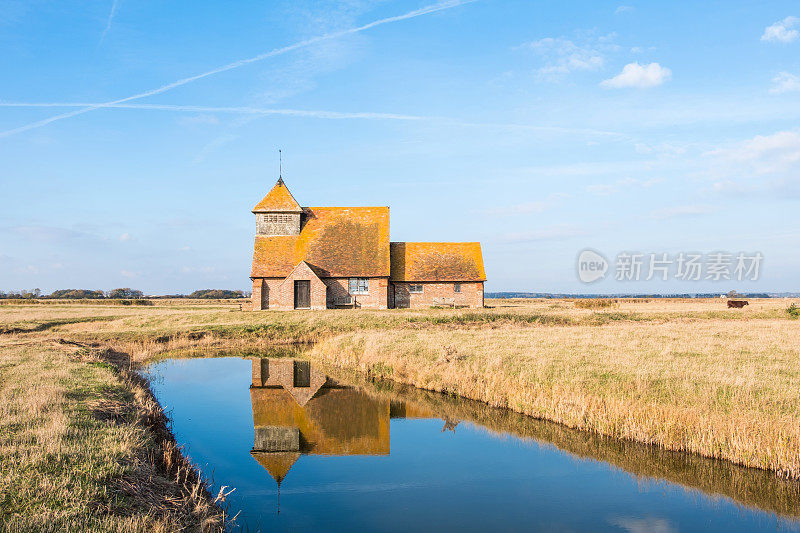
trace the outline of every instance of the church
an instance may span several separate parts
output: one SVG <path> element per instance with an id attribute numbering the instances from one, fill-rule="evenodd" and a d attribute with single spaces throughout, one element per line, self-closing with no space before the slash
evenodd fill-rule
<path id="1" fill-rule="evenodd" d="M 325 309 L 330 308 L 374 308 L 483 307 L 485 274 L 480 242 L 389 242 L 389 207 L 301 207 L 280 177 L 278 182 L 252 210 L 256 218 L 256 232 L 251 273 L 253 310 Z"/>

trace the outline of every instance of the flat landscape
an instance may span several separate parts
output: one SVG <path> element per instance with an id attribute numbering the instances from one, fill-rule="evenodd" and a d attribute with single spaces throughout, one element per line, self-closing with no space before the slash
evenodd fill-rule
<path id="1" fill-rule="evenodd" d="M 293 345 L 300 357 L 431 390 L 461 396 L 602 435 L 718 458 L 795 479 L 800 478 L 800 352 L 797 342 L 799 322 L 786 313 L 791 301 L 776 299 L 752 300 L 747 308 L 728 310 L 723 299 L 585 301 L 545 300 L 487 300 L 487 309 L 347 310 L 280 312 L 243 312 L 239 301 L 155 301 L 153 306 L 80 303 L 11 303 L 0 306 L 0 366 L 0 433 L 3 516 L 45 515 L 76 517 L 120 504 L 134 514 L 127 502 L 138 493 L 108 494 L 104 482 L 116 478 L 120 487 L 142 473 L 136 457 L 149 455 L 157 446 L 139 410 L 150 400 L 121 368 L 161 357 L 190 357 L 221 353 L 269 354 L 276 345 Z M 164 510 L 163 524 L 185 512 L 192 496 Z M 58 493 L 73 494 L 76 482 L 85 493 L 66 509 Z M 82 478 L 70 470 L 82 468 Z M 163 493 L 165 501 L 179 501 Z"/>

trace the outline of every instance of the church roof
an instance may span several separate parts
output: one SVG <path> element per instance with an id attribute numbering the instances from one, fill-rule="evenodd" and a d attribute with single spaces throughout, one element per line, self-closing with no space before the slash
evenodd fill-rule
<path id="1" fill-rule="evenodd" d="M 252 209 L 253 213 L 266 212 L 287 212 L 302 213 L 302 208 L 294 198 L 281 177 L 276 184 L 258 204 Z"/>
<path id="2" fill-rule="evenodd" d="M 256 236 L 255 241 L 251 277 L 286 277 L 298 263 L 305 261 L 320 277 L 388 277 L 390 273 L 389 248 L 389 207 L 310 207 L 304 209 L 304 223 L 299 235 L 289 236 Z"/>
<path id="3" fill-rule="evenodd" d="M 299 458 L 301 454 L 297 452 L 263 452 L 252 449 L 251 455 L 261 466 L 265 468 L 274 479 L 280 484 L 286 476 L 293 465 Z"/>
<path id="4" fill-rule="evenodd" d="M 391 281 L 431 281 L 452 282 L 485 281 L 486 277 L 483 263 L 481 247 L 479 242 L 391 242 L 390 246 L 391 268 Z"/>
<path id="5" fill-rule="evenodd" d="M 277 428 L 296 428 L 300 433 L 300 453 L 315 455 L 387 455 L 390 450 L 390 402 L 386 399 L 373 398 L 360 390 L 349 388 L 323 388 L 303 406 L 299 406 L 286 389 L 270 387 L 252 387 L 250 391 L 252 405 L 254 432 L 264 427 Z"/>

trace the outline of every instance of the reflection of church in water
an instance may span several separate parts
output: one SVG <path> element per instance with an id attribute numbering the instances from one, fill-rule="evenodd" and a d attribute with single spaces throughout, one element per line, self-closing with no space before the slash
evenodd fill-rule
<path id="1" fill-rule="evenodd" d="M 303 455 L 388 455 L 390 450 L 390 418 L 440 418 L 424 407 L 371 396 L 360 390 L 340 384 L 312 367 L 309 362 L 286 359 L 253 359 L 251 395 L 255 436 L 251 455 L 280 484 L 296 461 Z"/>

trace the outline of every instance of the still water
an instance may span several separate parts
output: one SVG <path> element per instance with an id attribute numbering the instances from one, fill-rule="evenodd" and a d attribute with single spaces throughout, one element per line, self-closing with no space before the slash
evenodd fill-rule
<path id="1" fill-rule="evenodd" d="M 146 368 L 156 395 L 171 416 L 175 436 L 218 489 L 223 485 L 235 488 L 228 501 L 239 528 L 248 531 L 334 531 L 485 530 L 674 532 L 681 531 L 800 531 L 800 488 L 773 475 L 720 462 L 602 438 L 467 401 L 388 383 L 371 383 L 355 376 L 342 376 L 298 360 L 227 358 L 164 360 Z"/>

